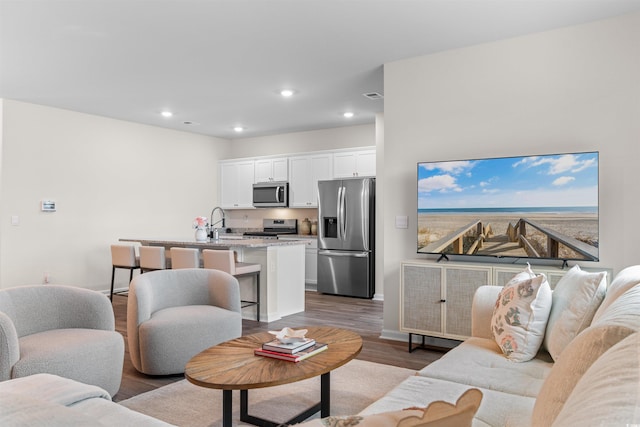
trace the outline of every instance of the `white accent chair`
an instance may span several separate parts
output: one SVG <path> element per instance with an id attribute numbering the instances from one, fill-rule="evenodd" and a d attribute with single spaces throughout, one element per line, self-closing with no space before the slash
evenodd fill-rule
<path id="1" fill-rule="evenodd" d="M 58 285 L 34 285 L 9 288 L 0 290 L 0 381 L 43 373 L 53 374 L 103 388 L 113 397 L 117 392 L 121 382 L 124 357 L 124 341 L 122 335 L 115 331 L 115 322 L 113 308 L 108 298 L 102 293 L 82 288 Z"/>
<path id="2" fill-rule="evenodd" d="M 242 333 L 242 321 L 238 280 L 232 276 L 222 271 L 195 268 L 175 270 L 171 269 L 148 272 L 133 279 L 130 288 L 127 310 L 127 334 L 130 358 L 135 369 L 149 375 L 166 375 L 183 373 L 186 363 L 194 356 L 205 349 L 225 341 L 239 337 Z"/>
<path id="3" fill-rule="evenodd" d="M 158 270 L 162 270 L 167 268 L 166 253 L 165 248 L 161 246 L 141 246 L 139 249 L 140 257 L 139 255 L 140 263 L 141 273 Z"/>
<path id="4" fill-rule="evenodd" d="M 196 268 L 200 268 L 200 256 L 198 248 L 186 248 L 174 247 L 170 249 L 171 265 L 173 269 Z"/>
<path id="5" fill-rule="evenodd" d="M 127 245 L 115 244 L 111 246 L 112 268 L 112 273 L 110 295 L 110 300 L 112 300 L 114 292 L 114 288 L 115 272 L 116 268 L 127 269 L 130 271 L 129 283 L 132 279 L 134 270 L 140 269 L 139 259 L 136 255 L 134 245 Z"/>
<path id="6" fill-rule="evenodd" d="M 203 264 L 205 269 L 211 269 L 220 270 L 230 274 L 237 278 L 245 276 L 256 276 L 256 296 L 255 300 L 241 300 L 242 308 L 256 305 L 256 320 L 260 322 L 260 280 L 261 264 L 237 262 L 235 252 L 231 250 L 218 250 L 206 249 L 202 251 Z"/>

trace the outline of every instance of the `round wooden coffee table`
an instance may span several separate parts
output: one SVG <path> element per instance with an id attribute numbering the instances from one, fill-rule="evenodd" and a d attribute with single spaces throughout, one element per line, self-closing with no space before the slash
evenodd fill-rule
<path id="1" fill-rule="evenodd" d="M 321 397 L 319 403 L 301 413 L 285 423 L 290 424 L 300 422 L 319 411 L 322 417 L 330 416 L 330 372 L 355 358 L 362 350 L 362 338 L 357 334 L 347 330 L 331 327 L 301 327 L 295 329 L 308 329 L 307 337 L 314 338 L 316 342 L 328 344 L 328 349 L 298 363 L 254 355 L 254 349 L 273 339 L 273 335 L 265 332 L 245 336 L 219 344 L 203 351 L 192 358 L 187 364 L 185 370 L 186 379 L 197 386 L 223 390 L 223 427 L 232 426 L 232 390 L 240 390 L 241 395 L 240 408 L 240 421 L 263 426 L 277 426 L 283 424 L 248 415 L 248 390 L 285 384 L 321 376 Z"/>

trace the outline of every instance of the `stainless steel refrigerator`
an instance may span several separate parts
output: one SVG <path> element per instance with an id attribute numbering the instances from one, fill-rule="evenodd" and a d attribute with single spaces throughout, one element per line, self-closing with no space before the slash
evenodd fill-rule
<path id="1" fill-rule="evenodd" d="M 319 217 L 318 230 L 317 291 L 323 293 L 368 298 L 373 298 L 375 286 L 375 178 L 359 178 L 318 182 Z"/>

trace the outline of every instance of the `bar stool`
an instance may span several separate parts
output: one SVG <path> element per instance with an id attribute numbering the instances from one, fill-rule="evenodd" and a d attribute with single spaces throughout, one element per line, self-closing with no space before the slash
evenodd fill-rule
<path id="1" fill-rule="evenodd" d="M 126 269 L 130 270 L 130 275 L 129 284 L 133 278 L 133 271 L 140 268 L 139 260 L 136 256 L 135 251 L 135 247 L 132 245 L 123 245 L 115 244 L 111 246 L 112 268 L 112 273 L 110 295 L 111 302 L 114 292 L 114 286 L 115 272 L 116 268 Z"/>
<path id="2" fill-rule="evenodd" d="M 200 264 L 199 249 L 195 248 L 186 248 L 174 247 L 170 249 L 170 253 L 172 269 L 199 268 Z"/>
<path id="3" fill-rule="evenodd" d="M 167 268 L 166 258 L 165 253 L 165 248 L 161 246 L 141 246 L 139 249 L 139 258 L 140 262 L 141 274 L 147 271 L 162 270 Z"/>
<path id="4" fill-rule="evenodd" d="M 257 296 L 255 301 L 241 300 L 242 308 L 246 307 L 256 305 L 256 320 L 260 322 L 260 280 L 261 264 L 237 262 L 235 258 L 235 252 L 231 250 L 220 250 L 204 249 L 202 253 L 203 263 L 205 269 L 214 269 L 226 272 L 237 278 L 245 276 L 256 275 L 256 294 Z"/>

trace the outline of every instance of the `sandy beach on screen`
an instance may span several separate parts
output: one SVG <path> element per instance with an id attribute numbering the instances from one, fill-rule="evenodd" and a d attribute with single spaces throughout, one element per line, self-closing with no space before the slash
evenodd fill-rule
<path id="1" fill-rule="evenodd" d="M 419 247 L 425 246 L 430 243 L 434 242 L 475 221 L 481 220 L 484 226 L 489 223 L 495 235 L 506 234 L 509 223 L 516 224 L 520 218 L 525 218 L 547 228 L 598 247 L 598 219 L 596 214 L 582 213 L 491 213 L 469 214 L 444 214 L 418 213 L 418 243 Z M 543 247 L 545 239 L 544 235 L 531 227 L 527 227 L 527 237 L 538 240 Z"/>

